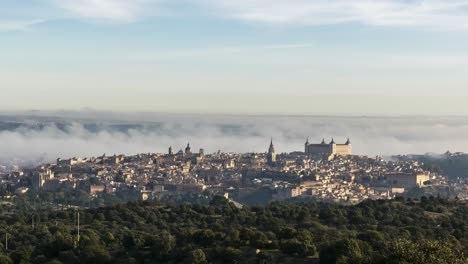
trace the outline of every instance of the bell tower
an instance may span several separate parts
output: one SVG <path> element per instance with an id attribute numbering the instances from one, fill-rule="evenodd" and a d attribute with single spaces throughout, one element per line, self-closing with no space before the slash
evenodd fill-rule
<path id="1" fill-rule="evenodd" d="M 272 138 L 271 140 L 267 156 L 267 159 L 268 165 L 273 166 L 277 165 L 276 164 L 276 154 L 273 143 Z"/>

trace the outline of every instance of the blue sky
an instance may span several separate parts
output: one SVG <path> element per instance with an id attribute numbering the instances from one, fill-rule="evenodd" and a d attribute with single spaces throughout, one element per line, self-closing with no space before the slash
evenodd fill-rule
<path id="1" fill-rule="evenodd" d="M 468 81 L 468 0 L 352 0 L 115 0 L 0 0 L 0 91 L 3 97 L 1 110 L 56 109 L 71 109 L 92 108 L 102 110 L 127 111 L 200 112 L 228 113 L 389 115 L 416 114 L 441 115 L 467 115 Z"/>

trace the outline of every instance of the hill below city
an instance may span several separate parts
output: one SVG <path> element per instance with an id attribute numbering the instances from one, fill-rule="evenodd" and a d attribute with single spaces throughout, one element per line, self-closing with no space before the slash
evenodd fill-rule
<path id="1" fill-rule="evenodd" d="M 157 202 L 135 202 L 111 207 L 83 210 L 58 210 L 22 211 L 0 215 L 1 244 L 0 263 L 244 263 L 451 263 L 467 263 L 468 243 L 468 206 L 460 202 L 433 197 L 416 200 L 388 200 L 366 201 L 354 206 L 308 202 L 274 202 L 264 207 L 248 207 L 238 208 L 222 197 L 217 196 L 207 205 L 161 203 Z"/>

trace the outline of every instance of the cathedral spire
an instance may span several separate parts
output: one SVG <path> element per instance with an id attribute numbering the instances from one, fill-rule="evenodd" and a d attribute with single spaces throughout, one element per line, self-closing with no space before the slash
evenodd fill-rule
<path id="1" fill-rule="evenodd" d="M 276 162 L 276 155 L 274 147 L 272 137 L 271 139 L 270 144 L 267 156 L 267 163 L 271 166 L 275 166 Z"/>
<path id="2" fill-rule="evenodd" d="M 274 153 L 275 152 L 272 138 L 271 139 L 269 149 L 268 153 L 269 152 L 270 153 Z"/>

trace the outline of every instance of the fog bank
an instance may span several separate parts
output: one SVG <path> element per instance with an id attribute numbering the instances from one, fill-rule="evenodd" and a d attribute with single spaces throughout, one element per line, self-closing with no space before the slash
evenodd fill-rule
<path id="1" fill-rule="evenodd" d="M 327 142 L 333 137 L 337 143 L 345 142 L 348 136 L 353 144 L 354 154 L 369 155 L 416 154 L 429 152 L 442 153 L 449 149 L 453 151 L 468 151 L 468 141 L 465 136 L 468 132 L 468 118 L 454 117 L 318 117 L 296 116 L 254 116 L 155 114 L 148 113 L 132 114 L 79 112 L 75 113 L 57 113 L 53 116 L 35 114 L 21 115 L 9 114 L 0 115 L 0 162 L 16 158 L 27 160 L 40 160 L 52 161 L 59 157 L 65 158 L 74 157 L 88 157 L 100 155 L 128 154 L 155 152 L 166 152 L 170 145 L 176 150 L 184 148 L 189 141 L 194 151 L 204 147 L 206 154 L 220 150 L 227 152 L 265 152 L 272 136 L 277 152 L 289 152 L 303 149 L 304 142 L 308 136 L 310 141 L 319 143 L 324 137 Z"/>

